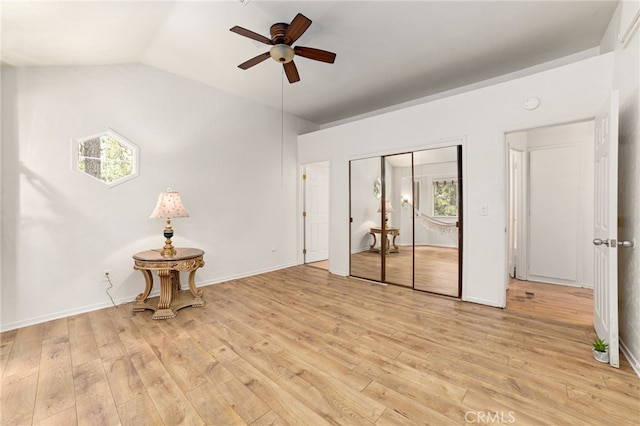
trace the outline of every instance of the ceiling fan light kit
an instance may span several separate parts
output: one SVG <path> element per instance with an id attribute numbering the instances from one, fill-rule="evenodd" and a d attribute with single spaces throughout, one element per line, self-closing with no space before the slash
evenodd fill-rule
<path id="1" fill-rule="evenodd" d="M 288 45 L 284 44 L 278 44 L 273 46 L 270 50 L 270 54 L 271 58 L 277 62 L 285 64 L 291 62 L 295 55 L 294 49 Z"/>
<path id="2" fill-rule="evenodd" d="M 314 48 L 297 46 L 292 48 L 292 44 L 311 26 L 312 21 L 298 12 L 290 24 L 282 23 L 273 24 L 270 29 L 271 39 L 247 29 L 237 26 L 232 27 L 230 31 L 268 45 L 272 45 L 269 52 L 263 53 L 242 63 L 238 67 L 245 70 L 258 64 L 270 57 L 276 61 L 283 64 L 285 73 L 289 82 L 294 83 L 300 80 L 296 65 L 293 60 L 296 55 L 310 59 L 327 63 L 334 63 L 337 54 L 327 51 Z"/>

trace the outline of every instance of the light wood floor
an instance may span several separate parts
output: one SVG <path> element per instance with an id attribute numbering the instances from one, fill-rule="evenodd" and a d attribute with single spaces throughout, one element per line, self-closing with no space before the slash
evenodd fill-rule
<path id="1" fill-rule="evenodd" d="M 412 288 L 414 270 L 412 263 L 415 258 L 415 289 L 422 290 L 448 296 L 459 297 L 458 264 L 458 250 L 454 248 L 427 246 L 416 246 L 414 258 L 410 246 L 402 246 L 397 253 L 387 253 L 386 258 L 386 273 L 385 282 Z M 358 277 L 380 281 L 381 267 L 381 254 L 373 252 L 366 251 L 358 253 L 351 254 L 351 275 Z"/>
<path id="2" fill-rule="evenodd" d="M 527 281 L 512 280 L 507 293 L 507 309 L 515 312 L 519 315 L 530 316 L 534 315 L 574 324 L 589 326 L 593 325 L 593 289 L 564 286 Z"/>
<path id="3" fill-rule="evenodd" d="M 2 369 L 1 421 L 3 425 L 107 425 L 111 424 L 148 425 L 328 425 L 449 425 L 478 424 L 478 418 L 507 419 L 518 425 L 639 425 L 640 381 L 623 358 L 620 370 L 593 361 L 589 344 L 595 334 L 590 326 L 458 301 L 396 286 L 384 286 L 336 276 L 320 269 L 301 266 L 203 288 L 206 307 L 182 309 L 174 320 L 152 321 L 150 312 L 132 313 L 130 304 L 66 318 L 3 333 L 0 362 Z"/>
<path id="4" fill-rule="evenodd" d="M 326 270 L 328 271 L 329 269 L 329 261 L 327 260 L 322 260 L 320 261 L 312 262 L 305 264 L 308 266 L 310 266 Z"/>

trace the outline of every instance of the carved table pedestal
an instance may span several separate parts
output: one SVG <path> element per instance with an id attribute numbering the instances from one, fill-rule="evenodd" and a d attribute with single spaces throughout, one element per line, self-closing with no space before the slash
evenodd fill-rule
<path id="1" fill-rule="evenodd" d="M 205 265 L 203 258 L 204 250 L 192 248 L 176 248 L 176 255 L 170 258 L 164 258 L 161 254 L 161 249 L 155 250 L 150 250 L 138 253 L 133 256 L 135 270 L 140 270 L 145 279 L 145 291 L 137 296 L 133 309 L 134 313 L 148 309 L 155 311 L 152 319 L 165 319 L 175 317 L 178 310 L 188 306 L 198 307 L 205 306 L 202 298 L 203 290 L 198 290 L 195 285 L 195 271 Z M 160 282 L 160 297 L 147 298 L 153 288 L 153 280 L 152 271 L 157 271 Z M 180 277 L 180 272 L 189 272 L 188 282 L 190 291 L 181 290 Z"/>

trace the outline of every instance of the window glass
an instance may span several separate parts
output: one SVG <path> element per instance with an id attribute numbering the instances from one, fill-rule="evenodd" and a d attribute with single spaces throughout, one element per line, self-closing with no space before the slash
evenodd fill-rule
<path id="1" fill-rule="evenodd" d="M 439 179 L 433 179 L 433 216 L 453 217 L 457 217 L 457 181 L 454 179 L 447 180 Z"/>
<path id="2" fill-rule="evenodd" d="M 134 144 L 112 131 L 108 131 L 97 135 L 77 140 L 76 169 L 81 172 L 103 182 L 108 185 L 112 185 L 120 183 L 130 178 L 137 176 L 137 159 L 138 149 Z"/>

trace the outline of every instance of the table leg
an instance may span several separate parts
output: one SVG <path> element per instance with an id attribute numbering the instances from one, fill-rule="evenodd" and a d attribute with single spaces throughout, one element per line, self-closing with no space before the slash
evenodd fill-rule
<path id="1" fill-rule="evenodd" d="M 370 247 L 369 251 L 374 252 L 376 251 L 375 248 L 377 241 L 377 239 L 375 233 L 371 232 L 370 231 L 370 235 L 373 237 L 373 241 Z"/>
<path id="2" fill-rule="evenodd" d="M 143 275 L 145 279 L 145 288 L 143 293 L 139 294 L 136 298 L 137 305 L 142 305 L 147 299 L 153 287 L 153 277 L 150 270 L 140 269 L 140 271 Z M 144 310 L 144 307 L 138 306 L 139 310 Z"/>
<path id="3" fill-rule="evenodd" d="M 399 249 L 396 243 L 396 239 L 399 234 L 399 233 L 394 232 L 393 234 L 393 238 L 392 242 L 393 248 L 390 252 L 396 253 L 399 252 Z"/>
<path id="4" fill-rule="evenodd" d="M 204 306 L 204 301 L 203 303 L 202 297 L 203 291 L 196 288 L 195 283 L 195 276 L 196 270 L 192 270 L 189 275 L 189 285 L 190 291 L 194 298 L 192 306 L 197 307 Z"/>
<path id="5" fill-rule="evenodd" d="M 170 308 L 174 293 L 174 288 L 173 271 L 166 269 L 162 270 L 158 270 L 158 274 L 160 278 L 160 295 L 158 304 L 158 308 L 153 315 L 153 319 L 161 319 L 172 318 L 176 316 L 176 313 Z"/>
<path id="6" fill-rule="evenodd" d="M 171 270 L 172 293 L 172 301 L 176 297 L 181 288 L 180 276 L 180 272 L 177 270 Z"/>

